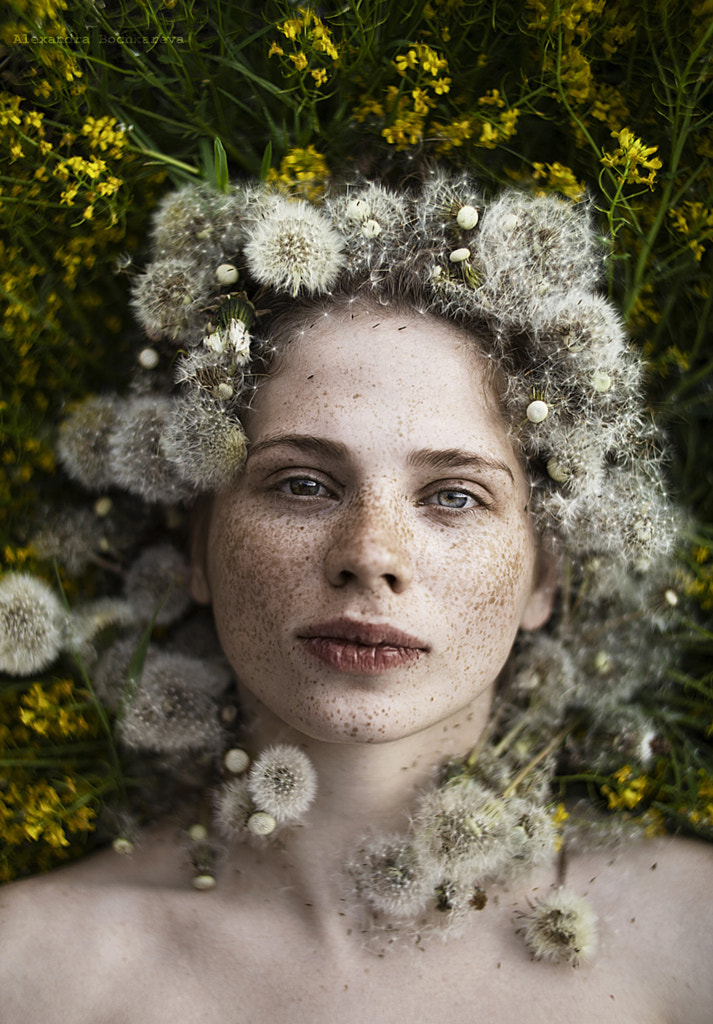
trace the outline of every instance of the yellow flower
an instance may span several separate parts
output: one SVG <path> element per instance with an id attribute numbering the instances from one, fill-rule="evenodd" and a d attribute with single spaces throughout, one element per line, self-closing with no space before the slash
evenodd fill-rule
<path id="1" fill-rule="evenodd" d="M 406 55 L 398 55 L 395 59 L 394 64 L 397 70 L 401 75 L 405 75 L 407 70 L 415 68 L 417 65 L 417 55 L 415 50 L 411 48 Z"/>
<path id="2" fill-rule="evenodd" d="M 583 184 L 577 181 L 571 169 L 555 161 L 553 164 L 533 163 L 533 176 L 535 180 L 545 180 L 549 187 L 576 200 L 580 200 L 586 191 Z"/>
<path id="3" fill-rule="evenodd" d="M 298 71 L 302 71 L 307 67 L 308 63 L 307 57 L 303 51 L 299 51 L 295 54 L 289 55 L 289 59 L 294 63 L 295 67 Z"/>
<path id="4" fill-rule="evenodd" d="M 279 46 L 277 42 L 273 42 L 270 47 L 268 54 L 268 58 L 276 55 L 280 56 L 284 56 L 284 51 L 281 46 Z"/>
<path id="5" fill-rule="evenodd" d="M 637 138 L 629 128 L 623 128 L 619 131 L 612 131 L 610 135 L 619 142 L 618 148 L 612 152 L 604 152 L 600 162 L 606 167 L 616 170 L 621 169 L 618 175 L 621 181 L 628 183 L 643 183 L 653 189 L 656 172 L 663 166 L 660 159 L 652 155 L 657 152 L 658 147 L 646 147 L 641 139 Z M 642 174 L 642 170 L 649 171 L 648 175 Z"/>
<path id="6" fill-rule="evenodd" d="M 314 69 L 310 72 L 317 86 L 321 86 L 323 84 L 327 81 L 327 73 L 325 68 L 321 68 L 319 69 Z"/>

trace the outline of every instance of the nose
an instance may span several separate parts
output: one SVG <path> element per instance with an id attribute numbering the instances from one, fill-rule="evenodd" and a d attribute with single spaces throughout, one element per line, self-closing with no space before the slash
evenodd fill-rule
<path id="1" fill-rule="evenodd" d="M 385 495 L 380 497 L 372 494 L 354 498 L 337 525 L 325 558 L 325 574 L 330 584 L 335 587 L 353 586 L 374 593 L 385 590 L 398 594 L 407 589 L 413 579 L 413 539 L 406 525 L 398 516 L 397 509 L 398 499 Z"/>

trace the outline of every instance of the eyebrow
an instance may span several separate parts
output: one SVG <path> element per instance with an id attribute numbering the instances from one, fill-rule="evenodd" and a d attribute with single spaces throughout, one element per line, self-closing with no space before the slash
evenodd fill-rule
<path id="1" fill-rule="evenodd" d="M 468 468 L 501 472 L 507 474 L 514 483 L 513 472 L 506 462 L 457 448 L 441 450 L 422 449 L 411 452 L 408 457 L 408 463 L 412 468 L 438 470 Z M 308 455 L 335 460 L 346 460 L 349 455 L 349 449 L 345 444 L 317 436 L 298 434 L 285 434 L 262 440 L 251 446 L 248 455 L 248 459 L 273 448 L 282 447 L 293 447 Z"/>

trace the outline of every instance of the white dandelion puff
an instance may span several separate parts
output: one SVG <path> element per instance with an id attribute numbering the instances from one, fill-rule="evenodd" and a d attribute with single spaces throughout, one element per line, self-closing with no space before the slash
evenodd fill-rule
<path id="1" fill-rule="evenodd" d="M 305 813 L 315 798 L 317 786 L 316 773 L 307 755 L 297 747 L 286 745 L 277 745 L 264 750 L 253 763 L 248 778 L 249 791 L 257 808 L 273 816 L 277 822 L 282 823 L 299 817 Z"/>
<path id="2" fill-rule="evenodd" d="M 251 225 L 248 241 L 244 251 L 251 274 L 260 283 L 295 296 L 302 290 L 308 293 L 324 292 L 334 285 L 344 263 L 342 239 L 324 215 L 304 201 L 291 201 L 276 197 L 266 210 L 266 214 Z"/>
<path id="3" fill-rule="evenodd" d="M 381 912 L 397 918 L 405 918 L 417 915 L 426 908 L 429 898 L 433 896 L 433 884 L 419 863 L 413 848 L 408 839 L 400 834 L 369 837 L 360 844 L 346 863 L 346 871 L 351 880 L 358 898 L 374 911 Z"/>
<path id="4" fill-rule="evenodd" d="M 466 882 L 475 881 L 497 870 L 509 853 L 508 834 L 513 822 L 513 811 L 509 803 L 472 780 L 458 780 L 442 788 L 426 794 L 420 801 L 412 823 L 414 847 L 419 860 L 431 876 Z"/>
<path id="5" fill-rule="evenodd" d="M 180 619 L 188 609 L 191 601 L 188 589 L 189 567 L 186 557 L 171 544 L 163 542 L 144 549 L 128 570 L 125 581 L 125 597 L 134 609 L 138 619 L 148 621 L 154 617 L 157 625 L 168 625 Z"/>
<path id="6" fill-rule="evenodd" d="M 253 803 L 249 792 L 247 778 L 243 776 L 228 781 L 213 794 L 214 823 L 218 831 L 227 838 L 247 838 L 248 832 L 248 821 L 255 811 L 255 807 Z"/>
<path id="7" fill-rule="evenodd" d="M 113 483 L 108 456 L 111 436 L 116 426 L 121 406 L 114 397 L 91 396 L 74 409 L 60 425 L 57 450 L 60 461 L 69 475 L 89 490 L 99 490 Z"/>
<path id="8" fill-rule="evenodd" d="M 158 260 L 149 265 L 145 273 L 137 278 L 133 290 L 132 302 L 138 321 L 152 340 L 164 338 L 173 341 L 180 340 L 193 323 L 210 294 L 210 279 L 191 260 L 170 258 Z"/>
<path id="9" fill-rule="evenodd" d="M 529 913 L 524 915 L 526 922 L 522 930 L 524 940 L 531 952 L 533 959 L 549 961 L 555 963 L 568 963 L 575 967 L 591 958 L 597 948 L 597 917 L 587 899 L 561 888 L 553 893 L 539 899 L 533 904 Z"/>
<path id="10" fill-rule="evenodd" d="M 216 702 L 202 687 L 204 667 L 199 660 L 180 655 L 157 653 L 145 659 L 140 683 L 122 709 L 118 723 L 118 733 L 123 742 L 130 747 L 170 755 L 188 754 L 197 751 L 217 751 L 223 739 Z"/>
<path id="11" fill-rule="evenodd" d="M 191 495 L 191 489 L 177 474 L 173 465 L 165 459 L 161 450 L 161 436 L 174 404 L 169 398 L 160 396 L 147 396 L 129 400 L 124 406 L 109 444 L 109 461 L 113 482 L 148 501 L 176 502 Z"/>
<path id="12" fill-rule="evenodd" d="M 66 614 L 58 597 L 44 581 L 30 575 L 10 573 L 0 580 L 0 671 L 26 676 L 44 669 L 56 659 L 65 643 L 67 623 Z"/>
<path id="13" fill-rule="evenodd" d="M 175 403 L 161 435 L 161 450 L 178 475 L 195 489 L 202 491 L 216 491 L 225 487 L 242 469 L 247 453 L 247 438 L 237 418 L 226 413 L 214 402 L 195 392 Z M 216 389 L 229 388 L 228 384 L 219 384 Z"/>

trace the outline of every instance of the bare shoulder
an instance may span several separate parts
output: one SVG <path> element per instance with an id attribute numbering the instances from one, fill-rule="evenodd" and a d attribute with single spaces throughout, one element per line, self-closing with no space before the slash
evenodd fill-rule
<path id="1" fill-rule="evenodd" d="M 713 977 L 709 968 L 713 960 L 713 906 L 710 896 L 713 885 L 713 846 L 698 840 L 668 837 L 644 841 L 625 848 L 614 855 L 600 853 L 574 858 L 569 867 L 567 884 L 590 898 L 599 918 L 600 941 L 599 962 L 605 964 L 627 963 L 630 973 L 638 975 L 651 991 L 658 993 L 668 1021 L 690 1024 L 709 1022 L 713 996 Z"/>
<path id="2" fill-rule="evenodd" d="M 112 990 L 118 993 L 135 978 L 136 964 L 147 950 L 147 937 L 165 931 L 165 908 L 181 874 L 175 853 L 157 837 L 135 859 L 120 857 L 110 850 L 90 855 L 81 861 L 42 875 L 0 887 L 0 991 L 4 992 L 0 1007 L 0 1024 L 34 1024 L 38 1019 L 48 1023 L 63 1020 L 61 1007 L 73 1006 L 76 1021 L 99 1019 Z"/>

